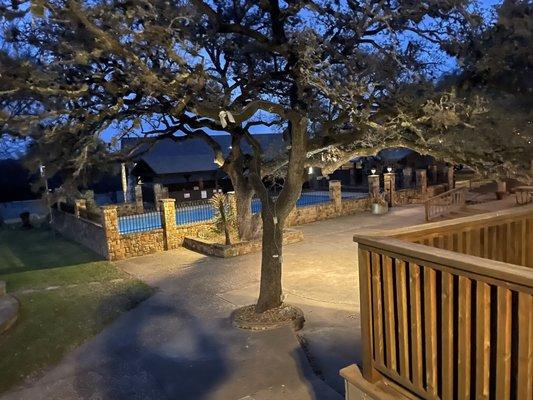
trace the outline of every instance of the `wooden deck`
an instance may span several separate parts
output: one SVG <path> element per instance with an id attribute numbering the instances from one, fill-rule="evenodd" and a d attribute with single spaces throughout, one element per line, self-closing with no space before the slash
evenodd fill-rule
<path id="1" fill-rule="evenodd" d="M 383 391 L 382 397 L 376 394 L 383 386 L 396 391 L 398 397 L 425 399 L 518 399 L 531 400 L 533 396 L 533 204 L 510 209 L 401 229 L 369 232 L 353 237 L 358 246 L 363 348 L 362 379 L 374 385 L 372 394 L 364 391 L 353 369 L 343 371 L 351 398 L 364 398 L 356 394 L 365 393 L 371 398 L 390 398 L 390 391 Z"/>

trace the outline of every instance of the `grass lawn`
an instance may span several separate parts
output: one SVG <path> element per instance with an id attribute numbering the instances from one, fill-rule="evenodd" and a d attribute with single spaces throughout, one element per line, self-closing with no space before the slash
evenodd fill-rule
<path id="1" fill-rule="evenodd" d="M 5 391 L 27 378 L 36 377 L 47 367 L 57 362 L 67 353 L 98 332 L 122 313 L 132 308 L 151 295 L 152 289 L 144 283 L 131 277 L 108 262 L 99 260 L 96 255 L 76 244 L 59 237 L 49 230 L 37 228 L 32 230 L 0 229 L 0 279 L 7 282 L 8 293 L 14 294 L 21 303 L 19 319 L 12 329 L 0 337 L 0 392 Z"/>

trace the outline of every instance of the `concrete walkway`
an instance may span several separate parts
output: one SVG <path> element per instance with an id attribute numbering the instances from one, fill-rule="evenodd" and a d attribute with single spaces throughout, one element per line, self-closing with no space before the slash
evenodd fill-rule
<path id="1" fill-rule="evenodd" d="M 2 399 L 277 399 L 342 399 L 343 384 L 337 373 L 340 368 L 359 360 L 360 335 L 358 282 L 352 234 L 363 228 L 401 227 L 423 222 L 423 208 L 417 205 L 392 209 L 388 215 L 376 216 L 366 213 L 319 222 L 299 227 L 304 231 L 305 241 L 285 247 L 283 281 L 287 301 L 304 309 L 307 320 L 304 329 L 296 335 L 289 329 L 255 333 L 239 330 L 231 326 L 228 315 L 238 306 L 255 302 L 258 292 L 260 254 L 253 254 L 231 259 L 219 259 L 205 256 L 182 249 L 141 257 L 120 262 L 120 267 L 159 289 L 155 295 L 135 309 L 118 319 L 101 333 L 73 352 L 43 377 L 2 397 Z"/>

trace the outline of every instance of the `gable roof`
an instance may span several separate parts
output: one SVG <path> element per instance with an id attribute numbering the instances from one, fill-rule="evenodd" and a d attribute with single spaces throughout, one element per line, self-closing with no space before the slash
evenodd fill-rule
<path id="1" fill-rule="evenodd" d="M 133 159 L 136 161 L 144 161 L 157 175 L 204 171 L 210 171 L 217 170 L 219 166 L 215 164 L 213 150 L 201 139 L 196 138 L 180 142 L 176 142 L 171 139 L 163 139 L 158 141 L 148 150 L 149 145 L 141 146 L 137 152 L 138 156 Z M 275 133 L 269 133 L 267 134 L 254 134 L 253 137 L 260 143 L 267 158 L 272 158 L 285 148 L 282 135 Z M 211 136 L 221 147 L 225 156 L 229 154 L 231 142 L 231 135 L 213 135 Z M 127 138 L 121 140 L 121 147 L 124 149 L 134 145 L 140 139 L 136 138 Z M 252 150 L 247 142 L 244 139 L 241 143 L 243 152 L 247 154 L 251 154 Z"/>

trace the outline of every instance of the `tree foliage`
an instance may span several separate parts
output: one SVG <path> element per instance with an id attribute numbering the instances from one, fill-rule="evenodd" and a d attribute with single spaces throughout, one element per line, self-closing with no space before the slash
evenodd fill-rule
<path id="1" fill-rule="evenodd" d="M 279 306 L 281 296 L 282 233 L 284 221 L 299 196 L 307 166 L 320 166 L 327 174 L 353 156 L 373 154 L 386 147 L 402 146 L 496 172 L 525 166 L 524 153 L 508 152 L 504 163 L 499 153 L 494 158 L 492 132 L 474 129 L 488 111 L 486 104 L 477 96 L 462 97 L 453 88 L 435 85 L 435 72 L 441 68 L 445 52 L 460 53 L 462 43 L 475 42 L 483 27 L 469 0 L 380 1 L 326 0 L 226 0 L 208 1 L 42 0 L 30 2 L 0 0 L 4 29 L 0 62 L 0 121 L 2 133 L 31 138 L 50 146 L 60 146 L 60 150 L 45 154 L 59 164 L 73 166 L 72 177 L 80 176 L 87 165 L 105 155 L 110 158 L 130 155 L 102 151 L 101 137 L 112 136 L 111 146 L 124 136 L 139 136 L 143 141 L 164 138 L 180 141 L 199 137 L 212 147 L 215 160 L 231 177 L 237 196 L 237 214 L 249 221 L 251 194 L 256 191 L 262 202 L 263 246 L 261 291 L 257 310 Z M 282 132 L 286 149 L 272 159 L 250 133 L 259 125 Z M 232 147 L 228 157 L 208 133 L 223 130 L 232 136 Z M 263 183 L 269 174 L 283 177 L 283 189 L 275 198 Z M 253 151 L 244 152 L 242 142 L 248 142 Z"/>

